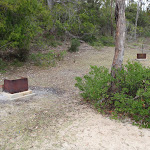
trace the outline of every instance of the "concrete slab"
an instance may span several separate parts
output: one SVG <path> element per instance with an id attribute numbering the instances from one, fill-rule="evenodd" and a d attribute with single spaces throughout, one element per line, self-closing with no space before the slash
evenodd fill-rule
<path id="1" fill-rule="evenodd" d="M 3 85 L 0 85 L 0 92 L 3 92 Z"/>
<path id="2" fill-rule="evenodd" d="M 36 94 L 32 93 L 32 90 L 28 90 L 28 91 L 21 92 L 13 94 L 8 93 L 4 92 L 1 92 L 0 95 L 0 100 L 14 100 L 24 98 L 30 97 L 35 95 Z"/>
<path id="3" fill-rule="evenodd" d="M 147 59 L 134 59 L 137 61 L 147 61 L 149 59 L 145 58 Z"/>

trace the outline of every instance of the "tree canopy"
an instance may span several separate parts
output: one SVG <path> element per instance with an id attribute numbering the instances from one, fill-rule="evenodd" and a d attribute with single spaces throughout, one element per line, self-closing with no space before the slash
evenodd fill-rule
<path id="1" fill-rule="evenodd" d="M 38 37 L 49 39 L 59 39 L 63 40 L 64 37 L 77 38 L 91 43 L 91 44 L 97 41 L 101 44 L 106 44 L 113 43 L 113 38 L 115 34 L 115 30 L 116 26 L 115 21 L 115 1 L 113 0 L 63 0 L 56 1 L 52 0 L 0 0 L 0 53 L 3 53 L 7 51 L 12 51 L 16 53 L 21 60 L 26 60 L 27 56 L 29 52 L 31 43 L 35 41 Z M 137 26 L 135 27 L 135 22 L 137 10 L 137 2 L 132 1 L 127 1 L 126 5 L 127 39 L 133 39 L 134 35 L 135 28 L 137 36 L 150 36 L 150 21 L 149 6 L 148 1 L 144 8 L 144 3 L 140 3 L 139 17 L 137 22 Z M 51 4 L 50 8 L 48 6 Z"/>

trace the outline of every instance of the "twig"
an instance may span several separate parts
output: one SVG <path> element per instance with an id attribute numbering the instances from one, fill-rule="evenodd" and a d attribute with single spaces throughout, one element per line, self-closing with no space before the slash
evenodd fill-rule
<path id="1" fill-rule="evenodd" d="M 134 100 L 139 98 L 139 96 L 137 96 L 133 98 Z"/>
<path id="2" fill-rule="evenodd" d="M 11 44 L 13 42 L 10 42 L 0 47 L 0 49 L 6 46 L 7 45 Z"/>

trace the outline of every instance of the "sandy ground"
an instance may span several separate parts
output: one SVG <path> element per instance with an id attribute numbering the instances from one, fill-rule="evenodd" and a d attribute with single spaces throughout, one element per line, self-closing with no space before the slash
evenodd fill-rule
<path id="1" fill-rule="evenodd" d="M 128 121 L 111 120 L 111 119 L 98 113 L 98 112 L 82 100 L 79 94 L 79 90 L 74 87 L 76 76 L 81 76 L 88 72 L 91 65 L 106 66 L 110 69 L 114 53 L 114 48 L 109 47 L 105 47 L 99 50 L 96 50 L 83 42 L 79 52 L 74 54 L 68 54 L 63 61 L 59 62 L 57 66 L 53 68 L 39 68 L 31 66 L 27 66 L 10 71 L 6 74 L 0 75 L 0 83 L 1 85 L 4 78 L 17 78 L 21 76 L 28 77 L 30 88 L 37 94 L 34 97 L 27 99 L 11 101 L 0 101 L 0 150 L 150 150 L 150 129 L 139 129 L 138 127 L 134 126 Z M 126 47 L 124 62 L 131 60 L 135 61 L 138 49 Z M 148 59 L 141 62 L 146 66 L 150 66 L 150 53 L 148 50 L 147 53 Z"/>

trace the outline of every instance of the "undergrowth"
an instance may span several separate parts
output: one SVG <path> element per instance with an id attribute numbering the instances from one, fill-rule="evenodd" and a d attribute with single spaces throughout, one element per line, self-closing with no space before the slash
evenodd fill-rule
<path id="1" fill-rule="evenodd" d="M 33 65 L 42 67 L 55 66 L 57 61 L 59 61 L 63 60 L 64 57 L 66 53 L 66 51 L 54 52 L 56 51 L 50 51 L 47 53 L 41 53 L 41 52 L 30 54 L 27 62 L 26 63 L 31 63 Z M 10 69 L 10 67 L 20 67 L 24 66 L 25 63 L 23 62 L 16 58 L 11 60 L 7 60 L 0 58 L 0 73 L 3 73 L 8 72 L 6 71 Z"/>
<path id="2" fill-rule="evenodd" d="M 80 41 L 77 39 L 72 39 L 71 42 L 71 47 L 67 50 L 70 52 L 75 52 L 79 51 Z"/>
<path id="3" fill-rule="evenodd" d="M 150 73 L 150 68 L 143 67 L 140 63 L 136 62 L 130 63 L 132 62 L 128 62 L 126 66 L 125 64 L 120 71 L 119 70 L 114 80 L 111 76 L 111 75 L 108 70 L 104 67 L 91 66 L 91 71 L 86 75 L 82 78 L 80 77 L 76 77 L 77 84 L 76 82 L 75 86 L 79 88 L 81 92 L 81 95 L 84 99 L 89 101 L 93 103 L 99 111 L 104 112 L 108 111 L 118 116 L 125 116 L 129 117 L 133 120 L 134 124 L 137 124 L 141 126 L 141 127 L 150 128 Z M 115 82 L 119 90 L 115 93 L 112 93 L 110 89 L 111 85 L 111 82 Z"/>
<path id="4" fill-rule="evenodd" d="M 7 68 L 7 65 L 5 61 L 2 61 L 4 60 L 0 58 L 0 73 L 5 73 Z"/>
<path id="5" fill-rule="evenodd" d="M 66 53 L 66 51 L 61 51 L 58 53 L 57 53 L 54 51 L 50 51 L 47 53 L 42 53 L 40 52 L 31 54 L 29 58 L 29 61 L 33 63 L 32 64 L 36 65 L 37 66 L 55 66 L 57 60 L 58 61 L 63 60 L 64 56 Z"/>
<path id="6" fill-rule="evenodd" d="M 115 44 L 114 38 L 110 36 L 102 36 L 96 39 L 91 42 L 88 43 L 92 46 L 97 46 L 95 47 L 99 46 L 98 47 L 108 46 L 113 47 Z"/>

